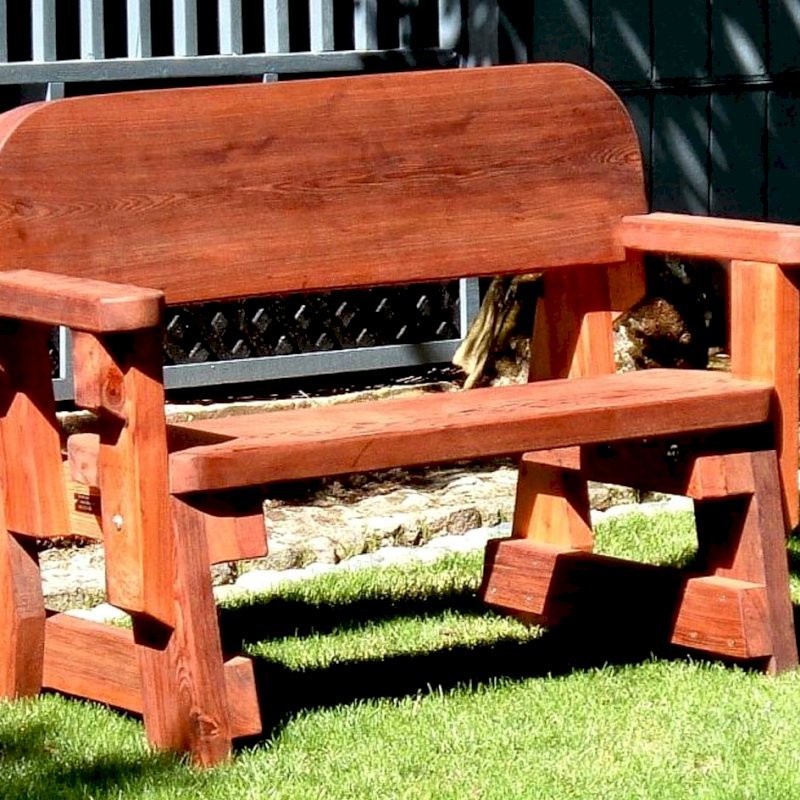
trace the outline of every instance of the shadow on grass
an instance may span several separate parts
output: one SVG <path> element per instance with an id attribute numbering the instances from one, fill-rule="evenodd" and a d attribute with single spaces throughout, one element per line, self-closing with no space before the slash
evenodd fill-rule
<path id="1" fill-rule="evenodd" d="M 5 800 L 75 800 L 89 797 L 100 800 L 129 796 L 134 797 L 144 792 L 156 782 L 167 779 L 174 785 L 185 784 L 189 787 L 193 781 L 193 774 L 174 756 L 167 754 L 134 754 L 116 753 L 91 757 L 88 746 L 86 755 L 66 759 L 61 748 L 53 746 L 54 731 L 44 723 L 33 722 L 11 732 L 0 732 L 0 796 Z"/>
<path id="2" fill-rule="evenodd" d="M 627 603 L 627 609 L 616 608 L 623 618 L 606 624 L 594 613 L 563 623 L 532 640 L 503 640 L 489 644 L 447 647 L 428 652 L 349 661 L 297 670 L 277 661 L 258 657 L 254 658 L 263 726 L 262 739 L 274 736 L 288 721 L 301 712 L 374 699 L 411 697 L 440 689 L 445 691 L 458 687 L 488 685 L 502 679 L 516 680 L 557 675 L 609 665 L 636 664 L 654 657 L 685 658 L 687 652 L 668 645 L 666 633 L 671 623 L 670 599 L 656 606 Z M 364 599 L 336 605 L 319 605 L 277 598 L 224 612 L 222 622 L 223 638 L 236 649 L 245 644 L 284 636 L 357 629 L 363 625 L 402 617 L 434 615 L 446 609 L 473 614 L 494 615 L 472 591 L 462 591 L 426 599 Z"/>

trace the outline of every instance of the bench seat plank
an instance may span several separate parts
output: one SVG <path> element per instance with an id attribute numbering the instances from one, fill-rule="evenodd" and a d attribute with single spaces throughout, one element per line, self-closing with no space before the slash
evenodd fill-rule
<path id="1" fill-rule="evenodd" d="M 683 432 L 712 430 L 767 422 L 772 391 L 770 385 L 742 381 L 720 372 L 684 371 L 679 379 L 674 370 L 653 370 L 641 372 L 552 381 L 361 404 L 347 404 L 199 421 L 177 427 L 178 438 L 215 437 L 216 442 L 186 447 L 170 454 L 171 491 L 178 494 L 305 478 L 524 452 L 531 450 Z"/>

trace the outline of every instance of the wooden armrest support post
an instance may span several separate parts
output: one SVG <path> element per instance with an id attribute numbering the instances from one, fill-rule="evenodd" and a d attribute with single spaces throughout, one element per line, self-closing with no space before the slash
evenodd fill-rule
<path id="1" fill-rule="evenodd" d="M 109 602 L 130 612 L 140 612 L 170 626 L 173 622 L 174 610 L 171 591 L 174 568 L 174 554 L 170 524 L 166 430 L 161 359 L 160 329 L 147 329 L 124 334 L 100 335 L 76 331 L 73 340 L 76 403 L 99 414 L 101 427 L 98 466 L 98 480 L 101 496 L 102 525 L 106 555 L 106 579 Z"/>
<path id="2" fill-rule="evenodd" d="M 725 260 L 730 261 L 730 334 L 731 370 L 736 377 L 770 382 L 774 387 L 772 419 L 775 426 L 788 528 L 795 528 L 800 521 L 797 484 L 798 460 L 798 436 L 797 423 L 800 406 L 798 396 L 800 305 L 798 286 L 800 275 L 792 268 L 800 265 L 800 226 L 739 220 L 706 218 L 678 214 L 655 213 L 624 217 L 618 230 L 623 244 L 629 250 Z"/>

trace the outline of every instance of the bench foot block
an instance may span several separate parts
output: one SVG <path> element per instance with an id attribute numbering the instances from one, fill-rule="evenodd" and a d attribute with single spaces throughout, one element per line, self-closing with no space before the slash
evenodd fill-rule
<path id="1" fill-rule="evenodd" d="M 482 598 L 490 605 L 510 611 L 538 624 L 553 625 L 570 618 L 605 622 L 622 618 L 634 625 L 646 626 L 649 633 L 660 634 L 664 641 L 723 657 L 738 659 L 768 659 L 773 653 L 773 639 L 768 608 L 766 587 L 761 584 L 715 576 L 692 577 L 675 569 L 651 566 L 521 539 L 508 539 L 490 543 L 487 549 Z"/>
<path id="2" fill-rule="evenodd" d="M 131 631 L 65 614 L 54 614 L 47 618 L 44 659 L 44 687 L 109 705 L 142 715 L 144 709 L 140 674 L 137 663 L 137 646 Z M 223 667 L 232 738 L 256 735 L 261 732 L 261 720 L 252 660 L 241 655 L 226 659 Z"/>

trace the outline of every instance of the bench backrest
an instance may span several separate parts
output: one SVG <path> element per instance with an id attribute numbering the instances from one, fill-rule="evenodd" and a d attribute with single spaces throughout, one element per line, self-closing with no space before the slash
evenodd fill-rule
<path id="1" fill-rule="evenodd" d="M 614 236 L 614 224 L 622 215 L 646 211 L 639 146 L 630 120 L 618 98 L 596 77 L 571 65 L 547 64 L 500 68 L 396 74 L 95 96 L 22 107 L 0 117 L 0 269 L 27 268 L 127 282 L 162 289 L 171 303 L 285 292 L 530 271 L 569 264 L 614 263 L 625 256 Z"/>

